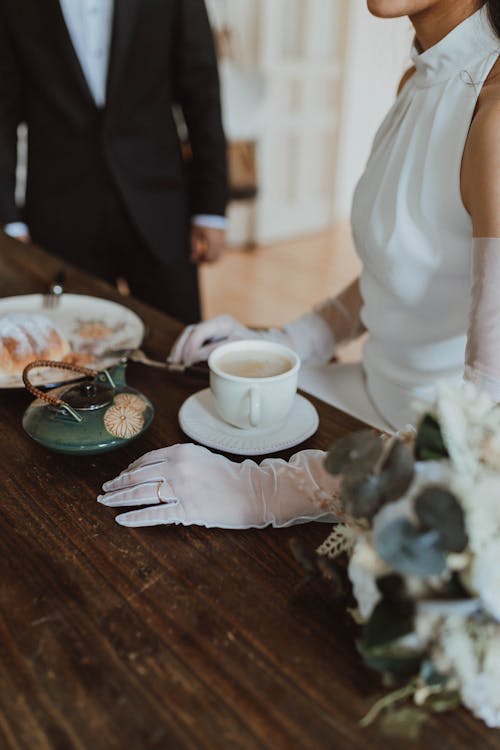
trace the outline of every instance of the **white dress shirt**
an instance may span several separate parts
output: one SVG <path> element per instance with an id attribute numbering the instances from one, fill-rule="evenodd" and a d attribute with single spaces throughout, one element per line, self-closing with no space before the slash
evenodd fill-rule
<path id="1" fill-rule="evenodd" d="M 98 107 L 103 107 L 105 103 L 107 75 L 111 42 L 113 12 L 114 4 L 113 0 L 60 0 L 61 9 L 76 53 L 86 80 L 95 102 Z"/>
<path id="2" fill-rule="evenodd" d="M 106 85 L 109 62 L 111 43 L 114 0 L 60 0 L 60 7 L 76 54 L 89 88 L 97 107 L 104 108 L 106 101 Z M 198 226 L 225 229 L 228 222 L 224 216 L 202 215 L 192 216 L 192 223 Z M 22 222 L 16 222 L 5 225 L 4 231 L 12 237 L 19 237 L 29 233 L 28 227 Z"/>

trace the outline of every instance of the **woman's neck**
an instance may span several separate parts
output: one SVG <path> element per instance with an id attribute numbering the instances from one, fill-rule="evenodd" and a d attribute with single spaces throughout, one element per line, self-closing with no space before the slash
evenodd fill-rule
<path id="1" fill-rule="evenodd" d="M 463 21 L 474 13 L 483 5 L 485 0 L 451 0 L 441 2 L 437 2 L 429 8 L 409 16 L 415 30 L 417 43 L 422 52 L 435 45 Z"/>

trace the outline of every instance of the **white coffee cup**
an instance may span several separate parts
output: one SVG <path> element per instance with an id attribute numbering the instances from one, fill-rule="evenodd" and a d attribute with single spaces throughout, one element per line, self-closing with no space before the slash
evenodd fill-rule
<path id="1" fill-rule="evenodd" d="M 280 426 L 291 411 L 295 399 L 300 361 L 298 356 L 292 349 L 276 343 L 256 340 L 245 340 L 221 345 L 210 354 L 208 361 L 210 372 L 210 386 L 219 413 L 223 420 L 242 429 L 260 429 Z"/>

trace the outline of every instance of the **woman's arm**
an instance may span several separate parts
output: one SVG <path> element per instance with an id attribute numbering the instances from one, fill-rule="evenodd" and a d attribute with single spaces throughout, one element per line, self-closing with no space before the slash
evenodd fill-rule
<path id="1" fill-rule="evenodd" d="M 500 238 L 500 59 L 493 68 L 481 92 L 475 114 L 464 151 L 461 174 L 461 188 L 463 201 L 472 219 L 474 237 Z"/>
<path id="2" fill-rule="evenodd" d="M 469 325 L 465 366 L 465 378 L 474 382 L 486 390 L 495 401 L 500 401 L 500 175 L 500 62 L 495 65 L 483 88 L 472 124 L 464 153 L 461 184 L 463 201 L 471 216 L 473 229 L 472 286 Z"/>
<path id="3" fill-rule="evenodd" d="M 267 526 L 282 527 L 315 520 L 332 523 L 338 520 L 342 512 L 339 497 L 339 479 L 328 474 L 323 466 L 325 454 L 321 451 L 307 450 L 294 455 L 289 462 L 274 458 L 266 459 L 259 465 L 250 460 L 235 463 L 200 446 L 185 443 L 145 454 L 114 479 L 104 484 L 104 493 L 97 500 L 106 506 L 130 508 L 143 505 L 147 508 L 122 513 L 115 519 L 123 526 L 147 526 L 163 524 L 196 525 L 232 529 L 263 528 Z"/>
<path id="4" fill-rule="evenodd" d="M 361 334 L 364 330 L 360 315 L 362 304 L 358 278 L 337 296 L 319 304 L 311 311 L 288 323 L 281 329 L 273 328 L 261 331 L 251 330 L 227 314 L 185 328 L 173 346 L 168 358 L 171 363 L 183 363 L 187 365 L 207 359 L 211 351 L 223 342 L 251 339 L 258 339 L 272 341 L 288 346 L 295 350 L 305 366 L 325 364 L 335 356 L 338 345 L 352 340 Z"/>
<path id="5" fill-rule="evenodd" d="M 363 301 L 360 290 L 360 281 L 359 276 L 337 296 L 315 306 L 314 312 L 326 322 L 336 342 L 337 346 L 351 341 L 358 337 L 366 330 L 361 318 L 361 310 L 363 306 Z"/>

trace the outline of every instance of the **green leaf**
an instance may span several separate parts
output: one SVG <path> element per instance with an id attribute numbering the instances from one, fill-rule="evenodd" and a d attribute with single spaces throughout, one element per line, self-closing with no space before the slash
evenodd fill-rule
<path id="1" fill-rule="evenodd" d="M 449 579 L 443 583 L 442 594 L 446 597 L 452 600 L 463 600 L 472 598 L 470 593 L 464 586 L 460 578 L 459 573 L 453 572 Z"/>
<path id="2" fill-rule="evenodd" d="M 364 728 L 373 723 L 383 711 L 395 710 L 396 704 L 405 701 L 414 696 L 417 685 L 416 679 L 413 679 L 405 685 L 385 695 L 376 701 L 365 716 L 360 720 L 360 726 Z"/>
<path id="3" fill-rule="evenodd" d="M 441 547 L 438 531 L 432 530 L 422 532 L 418 529 L 406 518 L 400 518 L 389 523 L 377 532 L 374 536 L 374 545 L 379 556 L 396 571 L 405 575 L 424 576 L 439 575 L 446 567 L 446 557 Z"/>
<path id="4" fill-rule="evenodd" d="M 358 642 L 358 649 L 366 666 L 382 674 L 390 677 L 392 681 L 399 682 L 412 677 L 418 674 L 422 658 L 422 654 L 405 649 L 400 649 L 379 647 L 371 649 L 366 649 Z"/>
<path id="5" fill-rule="evenodd" d="M 395 439 L 383 465 L 381 472 L 381 478 L 383 482 L 383 500 L 384 504 L 397 500 L 404 495 L 413 480 L 414 474 L 414 460 L 410 450 L 401 440 Z"/>
<path id="6" fill-rule="evenodd" d="M 345 477 L 342 483 L 341 494 L 341 500 L 347 512 L 355 518 L 362 518 L 371 519 L 378 511 L 382 503 L 383 493 L 383 489 L 380 477 L 373 474 L 365 476 L 361 476 L 356 475 L 349 477 Z"/>
<path id="7" fill-rule="evenodd" d="M 382 453 L 384 446 L 383 441 L 371 430 L 363 430 L 346 436 L 335 442 L 329 451 L 325 460 L 325 466 L 328 472 L 334 475 L 347 474 L 365 475 L 371 473 Z"/>
<path id="8" fill-rule="evenodd" d="M 425 707 L 430 710 L 437 713 L 441 713 L 457 709 L 461 704 L 461 700 L 460 693 L 455 690 L 447 690 L 432 694 L 428 697 L 424 704 Z"/>
<path id="9" fill-rule="evenodd" d="M 415 443 L 415 455 L 417 459 L 421 461 L 432 460 L 439 460 L 449 457 L 443 438 L 439 423 L 432 414 L 426 414 L 421 422 L 419 426 Z"/>
<path id="10" fill-rule="evenodd" d="M 432 687 L 444 685 L 448 682 L 449 676 L 443 674 L 438 671 L 432 661 L 427 659 L 422 662 L 420 672 L 420 676 L 427 685 Z"/>
<path id="11" fill-rule="evenodd" d="M 360 452 L 365 451 L 362 459 L 355 463 L 350 463 L 352 456 L 346 455 L 352 443 L 344 442 L 337 453 L 331 455 L 330 470 L 344 470 L 342 486 L 341 499 L 347 512 L 354 517 L 371 520 L 383 505 L 400 498 L 407 490 L 414 476 L 414 462 L 412 454 L 404 443 L 397 439 L 385 444 L 378 437 L 374 443 L 372 433 L 366 431 L 362 436 Z"/>
<path id="12" fill-rule="evenodd" d="M 412 706 L 407 706 L 397 709 L 391 709 L 384 714 L 380 721 L 380 729 L 382 734 L 387 737 L 393 737 L 415 741 L 419 738 L 423 725 L 429 718 L 429 714 L 423 709 Z"/>
<path id="13" fill-rule="evenodd" d="M 434 485 L 425 488 L 415 500 L 415 512 L 422 526 L 427 529 L 434 529 L 438 532 L 442 548 L 450 552 L 460 553 L 467 547 L 468 539 L 465 528 L 465 522 L 463 510 L 455 496 L 446 488 Z"/>
<path id="14" fill-rule="evenodd" d="M 411 601 L 408 597 L 406 590 L 406 586 L 404 578 L 398 574 L 394 573 L 390 573 L 376 578 L 376 584 L 384 600 L 391 603 L 396 607 L 402 611 L 407 611 Z"/>
<path id="15" fill-rule="evenodd" d="M 375 608 L 363 629 L 362 642 L 363 649 L 368 650 L 380 646 L 390 644 L 408 634 L 413 632 L 413 612 L 407 609 L 405 611 L 392 602 L 383 599 Z"/>

